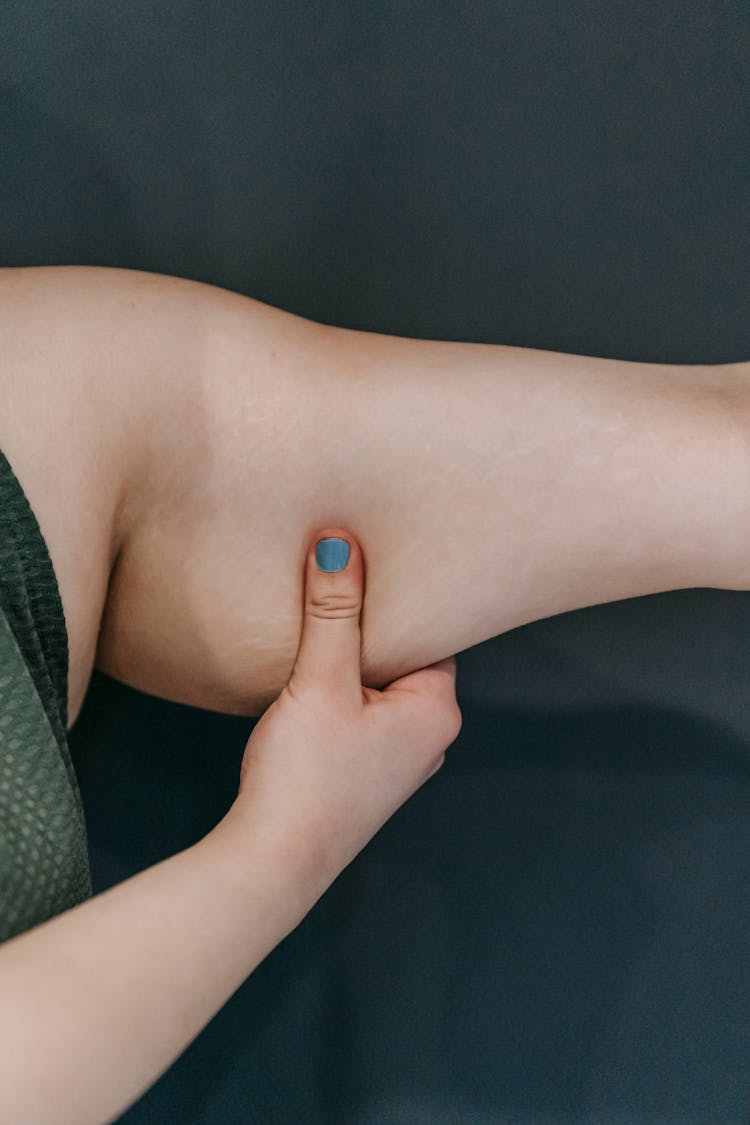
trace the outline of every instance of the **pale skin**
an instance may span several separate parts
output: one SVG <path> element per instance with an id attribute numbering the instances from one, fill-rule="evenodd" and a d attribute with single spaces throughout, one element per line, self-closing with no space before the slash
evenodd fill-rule
<path id="1" fill-rule="evenodd" d="M 455 695 L 454 656 L 398 679 L 381 691 L 362 686 L 360 663 L 364 560 L 359 544 L 345 529 L 327 528 L 313 534 L 303 569 L 304 602 L 300 645 L 290 681 L 254 727 L 243 752 L 238 791 L 224 818 L 195 845 L 6 942 L 0 949 L 0 1120 L 15 1125 L 101 1125 L 120 1115 L 166 1068 L 275 945 L 292 930 L 328 886 L 398 808 L 440 768 L 461 727 L 461 715 Z M 342 534 L 348 538 L 351 554 L 346 568 L 328 574 L 317 567 L 314 546 L 317 537 Z"/>
<path id="2" fill-rule="evenodd" d="M 750 587 L 750 540 L 747 407 L 750 364 L 680 365 L 640 363 L 505 346 L 410 339 L 324 326 L 213 286 L 146 272 L 95 267 L 0 269 L 0 346 L 2 350 L 0 441 L 37 514 L 55 565 L 70 636 L 69 727 L 80 711 L 93 666 L 146 693 L 226 713 L 259 716 L 287 683 L 300 633 L 300 568 L 307 539 L 316 527 L 339 524 L 357 535 L 367 558 L 367 592 L 362 631 L 362 682 L 374 687 L 524 623 L 579 607 L 672 589 L 700 586 L 739 589 Z"/>
<path id="3" fill-rule="evenodd" d="M 397 338 L 320 325 L 225 290 L 155 274 L 88 266 L 0 270 L 0 445 L 23 485 L 46 539 L 58 579 L 70 637 L 69 728 L 80 711 L 93 666 L 140 690 L 178 702 L 247 716 L 262 714 L 288 681 L 300 638 L 302 558 L 316 527 L 350 528 L 366 556 L 366 599 L 362 619 L 362 682 L 374 688 L 526 622 L 587 605 L 673 589 L 700 586 L 750 588 L 748 363 L 691 366 L 629 362 L 513 347 Z M 262 958 L 296 925 L 330 882 L 310 850 L 284 847 L 282 832 L 267 837 L 233 808 L 206 840 L 0 948 L 0 983 L 24 1033 L 59 1043 L 58 1022 L 66 1026 L 66 1045 L 45 1071 L 41 1101 L 36 1073 L 19 1095 L 17 1121 L 94 1123 L 121 1110 L 170 1063 Z M 70 1076 L 77 1059 L 86 1077 L 71 1108 Z M 31 1055 L 19 1043 L 14 1073 Z M 112 962 L 96 958 L 102 947 L 112 950 Z"/>

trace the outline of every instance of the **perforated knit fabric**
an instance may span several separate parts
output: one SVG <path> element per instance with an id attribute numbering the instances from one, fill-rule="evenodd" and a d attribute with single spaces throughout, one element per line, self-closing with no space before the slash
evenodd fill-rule
<path id="1" fill-rule="evenodd" d="M 67 630 L 57 580 L 43 535 L 26 496 L 4 454 L 0 450 L 0 941 L 10 938 L 90 897 L 92 890 L 84 812 L 66 735 L 68 655 Z"/>

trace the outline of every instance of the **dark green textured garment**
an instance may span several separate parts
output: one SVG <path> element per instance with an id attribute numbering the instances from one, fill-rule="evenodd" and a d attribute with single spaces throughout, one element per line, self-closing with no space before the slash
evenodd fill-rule
<path id="1" fill-rule="evenodd" d="M 68 640 L 63 608 L 54 570 L 42 532 L 22 488 L 4 454 L 0 450 L 0 941 L 6 940 L 92 896 L 84 811 L 67 741 Z"/>

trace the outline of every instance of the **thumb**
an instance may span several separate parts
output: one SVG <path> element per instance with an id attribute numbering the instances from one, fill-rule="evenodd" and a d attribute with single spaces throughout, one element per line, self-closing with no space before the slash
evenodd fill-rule
<path id="1" fill-rule="evenodd" d="M 302 632 L 296 661 L 290 680 L 291 690 L 314 687 L 362 701 L 360 618 L 363 600 L 364 564 L 362 553 L 352 535 L 339 528 L 326 528 L 316 533 L 308 549 L 305 568 L 304 609 Z"/>

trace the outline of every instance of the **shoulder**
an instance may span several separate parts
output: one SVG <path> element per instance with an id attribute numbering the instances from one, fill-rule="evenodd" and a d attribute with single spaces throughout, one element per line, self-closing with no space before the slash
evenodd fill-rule
<path id="1" fill-rule="evenodd" d="M 126 530 L 128 488 L 138 456 L 139 380 L 128 380 L 129 367 L 115 329 L 120 318 L 106 269 L 90 267 L 0 268 L 0 447 L 24 492 L 41 531 L 52 562 L 64 611 L 69 650 L 68 727 L 75 721 L 88 686 L 110 574 Z"/>

